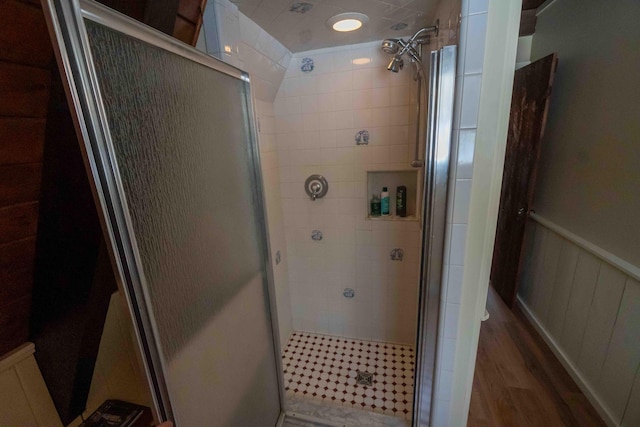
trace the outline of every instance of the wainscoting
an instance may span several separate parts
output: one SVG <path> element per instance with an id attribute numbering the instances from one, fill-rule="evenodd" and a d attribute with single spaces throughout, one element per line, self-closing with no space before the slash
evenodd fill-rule
<path id="1" fill-rule="evenodd" d="M 517 303 L 606 422 L 613 426 L 640 426 L 640 284 L 638 280 L 638 268 L 629 264 L 541 217 L 535 214 L 527 225 L 526 258 Z"/>

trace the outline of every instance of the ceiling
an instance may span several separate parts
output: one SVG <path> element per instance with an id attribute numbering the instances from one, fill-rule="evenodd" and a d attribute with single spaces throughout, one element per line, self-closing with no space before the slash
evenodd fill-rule
<path id="1" fill-rule="evenodd" d="M 231 0 L 246 15 L 293 52 L 379 40 L 390 37 L 400 37 L 413 34 L 417 29 L 427 25 L 433 25 L 433 17 L 440 0 L 271 0 Z M 369 18 L 369 22 L 358 30 L 347 33 L 339 33 L 329 28 L 325 22 L 332 16 L 347 12 L 358 12 L 366 14 Z M 391 28 L 399 24 L 400 29 L 396 30 Z"/>

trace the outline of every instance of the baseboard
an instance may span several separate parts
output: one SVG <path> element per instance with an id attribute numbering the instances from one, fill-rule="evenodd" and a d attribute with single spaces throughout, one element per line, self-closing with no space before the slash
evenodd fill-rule
<path id="1" fill-rule="evenodd" d="M 595 391 L 591 387 L 579 372 L 576 366 L 570 360 L 564 352 L 529 308 L 519 296 L 517 298 L 517 305 L 525 316 L 540 335 L 581 390 L 607 425 L 611 427 L 620 427 L 620 424 L 616 421 L 614 416 L 609 412 Z"/>

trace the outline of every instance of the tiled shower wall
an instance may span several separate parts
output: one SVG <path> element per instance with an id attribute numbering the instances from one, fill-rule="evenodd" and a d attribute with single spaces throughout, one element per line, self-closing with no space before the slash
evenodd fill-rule
<path id="1" fill-rule="evenodd" d="M 470 193 L 473 170 L 473 162 L 484 57 L 485 37 L 487 25 L 488 0 L 462 0 L 456 83 L 456 98 L 454 106 L 452 152 L 449 181 L 444 260 L 440 310 L 435 406 L 433 426 L 444 427 L 449 425 L 451 406 L 451 397 L 460 311 L 460 306 L 468 222 Z"/>
<path id="2" fill-rule="evenodd" d="M 409 169 L 415 138 L 412 118 L 415 114 L 416 86 L 410 64 L 398 74 L 387 71 L 388 56 L 379 51 L 380 42 L 375 42 L 299 53 L 294 55 L 274 104 L 283 216 L 286 238 L 294 330 L 411 344 L 415 341 L 419 263 L 419 222 L 413 221 L 367 220 L 369 197 L 366 185 L 366 171 Z M 304 181 L 310 174 L 323 174 L 329 182 L 329 191 L 325 198 L 311 201 L 304 191 Z M 369 145 L 356 145 L 356 133 L 367 130 Z M 390 255 L 393 248 L 403 248 L 403 261 L 392 261 Z M 322 232 L 322 240 L 312 240 L 313 230 Z M 347 299 L 343 294 L 347 288 L 353 289 L 355 296 Z"/>

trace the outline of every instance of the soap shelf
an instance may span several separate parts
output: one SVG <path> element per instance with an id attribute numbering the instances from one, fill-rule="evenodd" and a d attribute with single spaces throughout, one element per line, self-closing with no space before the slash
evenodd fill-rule
<path id="1" fill-rule="evenodd" d="M 413 222 L 417 222 L 418 218 L 413 215 L 409 215 L 405 217 L 401 217 L 393 215 L 383 216 L 374 216 L 368 215 L 366 219 L 368 220 L 375 221 L 396 221 Z"/>
<path id="2" fill-rule="evenodd" d="M 420 193 L 421 187 L 419 179 L 421 175 L 417 169 L 412 168 L 401 170 L 372 170 L 366 171 L 367 187 L 366 204 L 367 202 L 367 219 L 374 221 L 419 221 L 420 213 Z M 387 186 L 389 193 L 389 200 L 390 216 L 371 216 L 371 209 L 370 205 L 372 195 L 379 195 L 383 188 Z M 400 217 L 396 215 L 396 191 L 398 186 L 406 186 L 406 217 Z"/>

